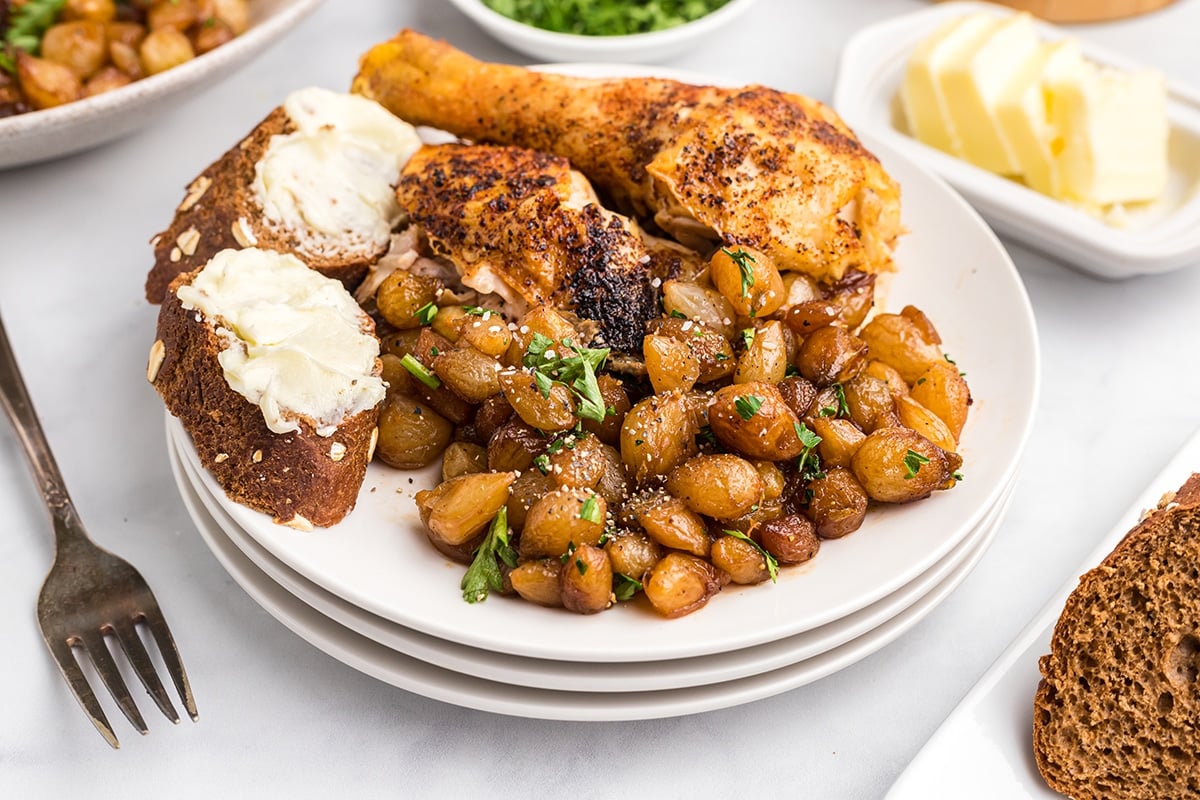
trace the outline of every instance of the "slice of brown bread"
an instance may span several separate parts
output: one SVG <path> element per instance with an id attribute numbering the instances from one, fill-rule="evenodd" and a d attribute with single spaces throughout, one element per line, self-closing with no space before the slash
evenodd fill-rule
<path id="1" fill-rule="evenodd" d="M 1137 525 L 1099 566 L 1083 576 L 1065 606 L 1053 636 L 1050 654 L 1040 660 L 1042 679 L 1035 697 L 1033 741 L 1038 766 L 1049 787 L 1078 800 L 1129 798 L 1164 800 L 1200 797 L 1200 499 L 1200 474 L 1195 475 L 1167 502 Z"/>
<path id="2" fill-rule="evenodd" d="M 191 182 L 170 226 L 151 240 L 154 250 L 155 262 L 146 279 L 145 294 L 150 303 L 162 303 L 168 286 L 177 275 L 200 268 L 220 250 L 253 246 L 297 255 L 311 267 L 325 275 L 340 281 L 352 291 L 387 248 L 315 253 L 305 249 L 297 233 L 267 223 L 253 189 L 256 165 L 266 151 L 273 136 L 294 132 L 295 126 L 282 106 L 276 108 L 244 138 Z"/>
<path id="3" fill-rule="evenodd" d="M 318 436 L 311 421 L 300 419 L 300 432 L 280 434 L 269 430 L 261 409 L 230 387 L 216 358 L 223 347 L 214 326 L 198 312 L 186 310 L 175 292 L 195 278 L 199 271 L 180 276 L 171 284 L 159 312 L 156 340 L 151 349 L 147 377 L 162 397 L 168 410 L 178 418 L 191 436 L 201 463 L 213 474 L 231 500 L 272 515 L 276 521 L 302 529 L 336 524 L 353 509 L 375 446 L 379 405 L 345 419 L 331 436 Z M 382 363 L 376 359 L 375 376 L 381 375 Z M 370 318 L 364 315 L 364 327 L 370 325 Z"/>

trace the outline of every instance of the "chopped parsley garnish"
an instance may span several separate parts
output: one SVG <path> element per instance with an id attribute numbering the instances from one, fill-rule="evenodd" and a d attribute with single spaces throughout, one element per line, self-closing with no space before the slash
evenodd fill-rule
<path id="1" fill-rule="evenodd" d="M 571 34 L 595 36 L 611 36 L 643 33 L 671 28 L 700 18 L 725 5 L 730 0 L 641 0 L 631 3 L 624 0 L 557 0 L 553 3 L 542 0 L 483 0 L 484 4 L 493 10 L 515 21 L 541 29 Z"/>
<path id="2" fill-rule="evenodd" d="M 669 317 L 686 320 L 688 317 L 676 309 L 672 309 L 669 313 Z"/>
<path id="3" fill-rule="evenodd" d="M 758 550 L 764 559 L 768 573 L 772 582 L 777 582 L 779 564 L 777 559 L 749 536 L 739 531 L 727 529 L 722 533 L 747 542 L 748 542 Z"/>
<path id="4" fill-rule="evenodd" d="M 561 355 L 552 349 L 553 339 L 536 332 L 528 346 L 522 364 L 533 371 L 535 381 L 544 398 L 549 396 L 552 383 L 559 383 L 570 389 L 577 402 L 576 413 L 580 418 L 603 422 L 607 414 L 607 408 L 599 389 L 596 375 L 602 368 L 610 352 L 608 348 L 581 348 L 568 339 L 561 340 L 562 350 L 570 355 Z"/>
<path id="5" fill-rule="evenodd" d="M 724 353 L 719 352 L 714 355 L 714 360 L 718 362 L 722 362 L 728 360 L 729 356 Z"/>
<path id="6" fill-rule="evenodd" d="M 797 469 L 803 480 L 808 481 L 825 477 L 820 468 L 820 460 L 819 455 L 813 451 L 823 441 L 821 437 L 802 423 L 794 423 L 795 432 L 804 448 L 798 460 Z"/>
<path id="7" fill-rule="evenodd" d="M 820 417 L 849 417 L 849 409 L 843 386 L 839 383 L 833 385 L 835 397 L 835 402 L 828 406 L 822 407 L 819 412 Z"/>
<path id="8" fill-rule="evenodd" d="M 751 264 L 756 263 L 756 259 L 749 253 L 740 247 L 735 252 L 727 248 L 722 248 L 722 252 L 736 264 L 740 272 L 741 290 L 741 298 L 747 298 L 749 290 L 755 283 L 753 268 Z"/>
<path id="9" fill-rule="evenodd" d="M 438 307 L 431 302 L 426 304 L 417 310 L 414 315 L 418 321 L 422 326 L 430 324 L 437 315 L 438 311 Z"/>
<path id="10" fill-rule="evenodd" d="M 533 465 L 544 475 L 548 474 L 550 469 L 549 457 L 545 454 L 537 455 L 533 460 Z"/>
<path id="11" fill-rule="evenodd" d="M 586 575 L 588 569 L 588 565 L 580 559 L 575 559 L 575 565 L 578 571 L 581 576 Z"/>
<path id="12" fill-rule="evenodd" d="M 602 521 L 598 506 L 594 496 L 589 496 L 582 504 L 579 516 L 583 520 L 598 524 Z"/>
<path id="13" fill-rule="evenodd" d="M 431 389 L 436 389 L 440 387 L 441 383 L 440 379 L 419 361 L 410 353 L 404 355 L 401 359 L 401 365 L 416 378 Z"/>
<path id="14" fill-rule="evenodd" d="M 757 414 L 763 403 L 763 398 L 753 395 L 743 395 L 737 397 L 734 402 L 735 410 L 742 419 L 748 421 Z"/>
<path id="15" fill-rule="evenodd" d="M 742 330 L 740 334 L 746 348 L 749 349 L 753 344 L 755 337 L 755 328 L 747 328 Z"/>
<path id="16" fill-rule="evenodd" d="M 576 550 L 576 546 L 574 542 L 570 541 L 567 546 L 566 552 L 560 555 L 560 562 L 565 565 L 566 563 Z"/>
<path id="17" fill-rule="evenodd" d="M 39 54 L 41 41 L 46 31 L 57 22 L 67 0 L 29 0 L 22 4 L 5 4 L 11 7 L 9 11 L 8 28 L 0 42 L 0 69 L 16 75 L 15 59 L 12 51 L 19 49 L 35 56 Z"/>
<path id="18" fill-rule="evenodd" d="M 913 450 L 909 449 L 904 458 L 904 464 L 906 469 L 905 480 L 909 480 L 916 477 L 922 465 L 930 463 L 930 459 L 919 453 Z"/>
<path id="19" fill-rule="evenodd" d="M 463 306 L 463 311 L 468 315 L 484 317 L 493 312 L 473 305 Z"/>
<path id="20" fill-rule="evenodd" d="M 517 565 L 517 553 L 508 540 L 507 510 L 505 506 L 501 506 L 462 581 L 461 586 L 464 600 L 469 603 L 485 601 L 490 591 L 501 591 L 503 587 L 503 578 L 497 559 L 498 558 L 511 568 Z"/>
<path id="21" fill-rule="evenodd" d="M 616 573 L 615 577 L 614 594 L 618 601 L 626 601 L 632 598 L 636 592 L 643 588 L 642 583 L 622 573 Z"/>
<path id="22" fill-rule="evenodd" d="M 964 474 L 960 471 L 956 471 L 952 473 L 952 478 L 956 481 L 960 482 L 964 480 Z"/>

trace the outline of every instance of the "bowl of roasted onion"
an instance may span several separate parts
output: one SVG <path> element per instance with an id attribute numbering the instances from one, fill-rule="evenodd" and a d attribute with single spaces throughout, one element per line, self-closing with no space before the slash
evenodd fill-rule
<path id="1" fill-rule="evenodd" d="M 0 3 L 0 168 L 29 164 L 80 151 L 111 141 L 148 124 L 161 114 L 214 85 L 263 52 L 320 4 L 318 0 L 10 0 Z"/>

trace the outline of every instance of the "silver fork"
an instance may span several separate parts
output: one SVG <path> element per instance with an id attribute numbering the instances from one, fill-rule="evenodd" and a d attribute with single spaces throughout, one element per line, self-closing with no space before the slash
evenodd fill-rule
<path id="1" fill-rule="evenodd" d="M 37 613 L 42 635 L 64 678 L 91 721 L 114 749 L 120 745 L 75 655 L 74 648 L 80 648 L 89 656 L 96 672 L 132 725 L 144 735 L 148 729 L 127 687 L 106 640 L 111 637 L 116 640 L 143 685 L 165 716 L 176 724 L 180 719 L 159 677 L 137 628 L 143 624 L 154 640 L 166 668 L 193 722 L 198 716 L 190 685 L 170 630 L 147 583 L 132 565 L 91 542 L 72 503 L 34 409 L 0 318 L 0 401 L 12 422 L 29 460 L 53 523 L 56 540 L 56 557 L 38 596 Z"/>

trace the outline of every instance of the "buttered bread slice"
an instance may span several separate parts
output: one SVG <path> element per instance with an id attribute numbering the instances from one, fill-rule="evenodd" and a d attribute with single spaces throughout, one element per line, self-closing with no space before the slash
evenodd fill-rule
<path id="1" fill-rule="evenodd" d="M 379 410 L 385 392 L 373 322 L 338 281 L 319 275 L 294 256 L 256 248 L 220 251 L 200 269 L 174 279 L 160 309 L 156 340 L 151 351 L 148 378 L 193 439 L 199 458 L 232 500 L 272 515 L 276 520 L 302 529 L 333 525 L 353 509 L 374 447 Z"/>
<path id="2" fill-rule="evenodd" d="M 153 238 L 155 262 L 144 287 L 149 302 L 161 303 L 174 276 L 200 268 L 223 249 L 253 247 L 296 255 L 309 266 L 353 289 L 388 248 L 392 230 L 403 215 L 393 193 L 402 167 L 421 145 L 415 129 L 369 99 L 317 88 L 307 88 L 294 92 L 243 139 L 191 183 L 170 227 Z"/>

